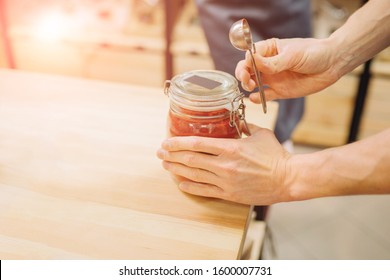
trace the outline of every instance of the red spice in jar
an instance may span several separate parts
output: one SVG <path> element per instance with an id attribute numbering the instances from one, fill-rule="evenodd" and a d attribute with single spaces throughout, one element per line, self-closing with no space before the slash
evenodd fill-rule
<path id="1" fill-rule="evenodd" d="M 225 109 L 221 110 L 208 112 L 196 112 L 190 111 L 188 115 L 184 116 L 176 113 L 170 110 L 168 118 L 168 122 L 169 136 L 198 136 L 218 138 L 240 138 L 240 135 L 235 126 L 230 124 L 230 111 Z M 237 116 L 235 116 L 235 123 L 239 126 L 239 121 Z M 207 118 L 198 118 L 202 116 Z M 188 117 L 190 116 L 198 116 L 196 117 Z"/>

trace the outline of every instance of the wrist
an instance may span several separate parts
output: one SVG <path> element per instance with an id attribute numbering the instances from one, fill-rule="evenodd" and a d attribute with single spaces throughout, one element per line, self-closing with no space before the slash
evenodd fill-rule
<path id="1" fill-rule="evenodd" d="M 289 198 L 289 201 L 298 201 L 327 196 L 328 194 L 324 192 L 328 188 L 323 188 L 324 182 L 322 182 L 323 178 L 322 173 L 326 171 L 326 157 L 320 156 L 321 151 L 316 153 L 306 154 L 298 154 L 291 157 L 290 158 L 287 165 L 286 172 L 285 188 Z"/>
<path id="2" fill-rule="evenodd" d="M 328 51 L 329 55 L 328 60 L 329 66 L 329 70 L 331 74 L 334 78 L 334 80 L 338 80 L 347 73 L 351 71 L 350 64 L 353 59 L 354 53 L 350 54 L 348 48 L 345 47 L 346 41 L 345 43 L 345 38 L 343 35 L 336 31 L 327 38 L 322 40 Z"/>

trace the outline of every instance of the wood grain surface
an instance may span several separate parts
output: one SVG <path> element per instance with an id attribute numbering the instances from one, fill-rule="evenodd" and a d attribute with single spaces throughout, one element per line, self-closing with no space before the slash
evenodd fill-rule
<path id="1" fill-rule="evenodd" d="M 240 257 L 251 207 L 214 199 L 197 197 L 183 193 L 175 185 L 155 154 L 165 136 L 166 115 L 169 101 L 162 88 L 149 88 L 15 71 L 0 70 L 0 259 L 235 259 Z M 271 127 L 275 120 L 276 106 L 270 103 L 270 113 L 266 116 L 262 115 L 259 105 L 248 104 L 248 121 Z M 256 118 L 253 122 L 249 118 Z"/>

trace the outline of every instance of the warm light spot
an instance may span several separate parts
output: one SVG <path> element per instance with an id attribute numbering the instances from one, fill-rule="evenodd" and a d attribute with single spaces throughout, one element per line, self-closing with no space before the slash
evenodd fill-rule
<path id="1" fill-rule="evenodd" d="M 45 15 L 40 21 L 37 26 L 36 32 L 36 36 L 40 39 L 53 41 L 54 40 L 58 40 L 64 37 L 66 32 L 67 27 L 67 23 L 65 18 L 62 14 L 53 12 L 53 13 Z"/>

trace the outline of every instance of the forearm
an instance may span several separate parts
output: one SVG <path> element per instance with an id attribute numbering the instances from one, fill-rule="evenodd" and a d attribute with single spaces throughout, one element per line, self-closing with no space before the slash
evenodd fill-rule
<path id="1" fill-rule="evenodd" d="M 351 71 L 359 65 L 363 63 L 385 48 L 390 45 L 390 0 L 371 0 L 352 15 L 343 26 L 334 32 L 327 40 L 328 45 L 334 55 L 335 70 L 337 71 L 339 77 Z"/>
<path id="2" fill-rule="evenodd" d="M 291 200 L 303 200 L 312 198 L 358 194 L 377 194 L 390 193 L 390 129 L 387 130 L 370 138 L 337 148 L 326 149 L 317 153 L 309 154 L 295 155 L 290 158 L 287 171 L 286 183 L 286 187 L 289 191 Z"/>

